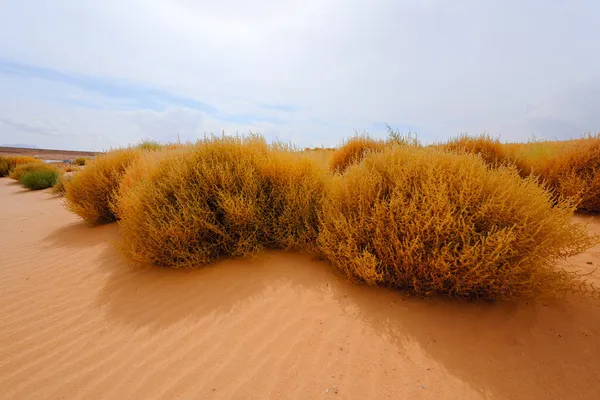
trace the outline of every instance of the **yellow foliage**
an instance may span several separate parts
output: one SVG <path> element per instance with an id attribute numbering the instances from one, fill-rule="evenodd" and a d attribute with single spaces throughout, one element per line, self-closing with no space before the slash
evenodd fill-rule
<path id="1" fill-rule="evenodd" d="M 66 191 L 66 183 L 72 179 L 72 175 L 61 174 L 58 178 L 56 182 L 52 187 L 50 191 L 52 194 L 60 196 L 64 196 Z"/>
<path id="2" fill-rule="evenodd" d="M 351 167 L 342 175 L 335 175 L 323 206 L 318 244 L 322 255 L 349 277 L 358 281 L 399 288 L 418 295 L 439 294 L 467 298 L 495 299 L 576 290 L 580 283 L 575 275 L 552 268 L 556 261 L 581 252 L 597 242 L 597 238 L 588 237 L 584 226 L 570 223 L 573 207 L 564 201 L 554 206 L 552 194 L 539 186 L 534 178 L 521 179 L 515 170 L 503 167 L 491 169 L 478 157 L 466 154 L 454 154 L 430 148 L 421 149 L 393 146 L 382 153 L 369 155 L 359 164 Z"/>
<path id="3" fill-rule="evenodd" d="M 443 147 L 446 151 L 479 155 L 484 161 L 488 165 L 492 167 L 505 166 L 513 164 L 513 160 L 511 156 L 511 152 L 497 139 L 495 139 L 488 135 L 484 134 L 479 136 L 471 137 L 466 135 L 462 135 L 446 143 Z"/>
<path id="4" fill-rule="evenodd" d="M 30 163 L 41 163 L 42 161 L 33 157 L 25 156 L 4 156 L 0 155 L 0 177 L 8 176 L 17 165 L 25 164 Z"/>
<path id="5" fill-rule="evenodd" d="M 213 137 L 175 151 L 146 156 L 135 164 L 126 174 L 113 207 L 120 219 L 121 242 L 118 249 L 136 261 L 171 267 L 196 267 L 210 262 L 221 256 L 247 256 L 265 247 L 313 249 L 317 234 L 318 224 L 317 215 L 325 188 L 324 173 L 311 161 L 279 146 L 271 147 L 261 138 L 253 136 L 249 138 Z"/>
<path id="6" fill-rule="evenodd" d="M 73 178 L 65 184 L 66 188 L 65 195 L 66 203 L 68 208 L 89 223 L 94 224 L 111 222 L 116 220 L 116 216 L 112 211 L 110 205 L 113 200 L 115 193 L 126 170 L 140 155 L 143 151 L 135 149 L 123 149 L 109 152 L 98 156 L 93 160 L 89 160 L 85 168 L 73 174 Z"/>
<path id="7" fill-rule="evenodd" d="M 371 138 L 367 136 L 355 136 L 346 141 L 341 147 L 334 151 L 330 159 L 330 168 L 333 172 L 342 173 L 350 166 L 361 161 L 369 153 L 382 151 L 385 147 L 385 142 Z"/>

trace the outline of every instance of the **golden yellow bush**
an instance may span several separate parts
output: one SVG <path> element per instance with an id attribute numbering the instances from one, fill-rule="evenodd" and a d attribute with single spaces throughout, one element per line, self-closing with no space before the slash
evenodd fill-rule
<path id="1" fill-rule="evenodd" d="M 31 162 L 33 163 L 20 164 L 16 165 L 16 166 L 11 172 L 9 176 L 11 179 L 19 181 L 21 177 L 30 172 L 35 171 L 54 172 L 58 172 L 58 168 L 53 165 L 40 162 Z"/>
<path id="2" fill-rule="evenodd" d="M 330 156 L 330 168 L 333 172 L 342 173 L 350 166 L 361 161 L 369 153 L 382 151 L 385 147 L 385 142 L 380 140 L 373 139 L 367 136 L 361 135 L 350 138 Z"/>
<path id="3" fill-rule="evenodd" d="M 466 154 L 454 154 L 430 148 L 420 149 L 394 146 L 381 153 L 368 155 L 360 164 L 351 167 L 342 175 L 335 175 L 323 205 L 318 243 L 321 254 L 350 278 L 368 283 L 399 288 L 418 295 L 440 294 L 465 298 L 495 299 L 575 290 L 580 283 L 575 275 L 553 268 L 556 261 L 578 253 L 590 247 L 599 238 L 587 236 L 585 225 L 571 224 L 572 207 L 564 201 L 554 205 L 552 194 L 540 187 L 534 178 L 521 179 L 514 169 L 501 167 L 492 170 L 477 156 Z"/>
<path id="4" fill-rule="evenodd" d="M 66 183 L 72 179 L 72 175 L 63 173 L 57 178 L 56 182 L 52 187 L 50 191 L 53 194 L 59 196 L 64 196 L 66 191 Z"/>
<path id="5" fill-rule="evenodd" d="M 25 156 L 4 156 L 0 155 L 0 177 L 8 176 L 17 165 L 25 164 L 30 163 L 41 163 L 42 161 L 33 157 Z"/>
<path id="6" fill-rule="evenodd" d="M 65 195 L 67 208 L 91 224 L 107 223 L 117 220 L 110 206 L 125 170 L 141 155 L 142 151 L 135 149 L 120 149 L 103 154 L 88 162 L 85 168 L 73 174 L 73 178 L 65 184 L 66 188 Z"/>
<path id="7" fill-rule="evenodd" d="M 495 139 L 485 133 L 484 135 L 470 137 L 472 136 L 462 135 L 448 142 L 442 146 L 446 151 L 479 155 L 484 161 L 488 165 L 492 167 L 505 166 L 513 164 L 514 162 L 511 152 L 497 139 Z"/>
<path id="8" fill-rule="evenodd" d="M 317 215 L 324 191 L 324 172 L 311 161 L 279 146 L 270 146 L 260 137 L 253 136 L 249 138 L 213 137 L 175 151 L 145 157 L 132 166 L 125 176 L 113 206 L 120 219 L 121 242 L 118 249 L 134 260 L 169 267 L 197 267 L 210 262 L 221 256 L 246 256 L 266 247 L 283 248 L 314 248 L 318 226 Z"/>
<path id="9" fill-rule="evenodd" d="M 553 159 L 537 163 L 537 173 L 560 197 L 572 199 L 577 205 L 578 211 L 593 212 L 600 212 L 600 138 L 591 138 L 573 141 Z"/>

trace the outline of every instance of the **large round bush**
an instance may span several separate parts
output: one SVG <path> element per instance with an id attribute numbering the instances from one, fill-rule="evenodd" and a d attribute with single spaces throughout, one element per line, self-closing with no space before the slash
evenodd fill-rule
<path id="1" fill-rule="evenodd" d="M 551 194 L 538 185 L 534 178 L 521 179 L 516 170 L 507 168 L 489 169 L 480 157 L 467 154 L 453 154 L 433 149 L 420 149 L 395 146 L 377 154 L 371 154 L 360 163 L 349 168 L 344 175 L 335 175 L 323 206 L 318 244 L 322 255 L 348 276 L 356 280 L 403 289 L 413 294 L 426 295 L 440 294 L 468 298 L 507 298 L 573 289 L 577 283 L 575 275 L 553 268 L 556 261 L 578 253 L 592 245 L 593 240 L 587 234 L 584 226 L 571 223 L 572 207 L 565 203 L 555 204 Z"/>
<path id="2" fill-rule="evenodd" d="M 257 137 L 243 138 L 220 137 L 207 139 L 173 152 L 144 157 L 131 167 L 124 177 L 113 207 L 120 220 L 121 251 L 134 260 L 169 267 L 197 267 L 208 263 L 222 256 L 246 256 L 264 248 L 314 248 L 318 225 L 317 215 L 324 191 L 323 172 L 311 161 L 285 149 L 268 146 L 263 139 Z"/>

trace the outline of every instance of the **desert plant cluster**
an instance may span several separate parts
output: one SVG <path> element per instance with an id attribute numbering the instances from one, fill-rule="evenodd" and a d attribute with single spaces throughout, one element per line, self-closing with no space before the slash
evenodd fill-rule
<path id="1" fill-rule="evenodd" d="M 557 262 L 585 250 L 600 241 L 587 233 L 585 226 L 571 221 L 574 212 L 600 212 L 600 137 L 590 136 L 567 142 L 532 142 L 524 144 L 505 144 L 489 136 L 461 136 L 441 144 L 422 146 L 415 138 L 390 130 L 387 141 L 357 134 L 336 148 L 299 151 L 289 144 L 269 143 L 257 134 L 246 137 L 211 136 L 194 143 L 165 145 L 150 141 L 98 155 L 95 159 L 80 159 L 75 166 L 50 165 L 27 157 L 0 157 L 0 171 L 32 190 L 51 188 L 51 193 L 65 196 L 66 207 L 91 225 L 118 221 L 120 228 L 119 252 L 136 263 L 178 268 L 200 267 L 223 257 L 253 256 L 264 249 L 289 249 L 308 252 L 324 259 L 350 280 L 399 289 L 418 296 L 443 295 L 472 299 L 509 299 L 521 296 L 596 291 L 579 275 L 556 267 Z"/>
<path id="2" fill-rule="evenodd" d="M 119 252 L 135 263 L 177 268 L 198 268 L 222 257 L 249 257 L 264 249 L 290 249 L 308 252 L 324 259 L 351 280 L 399 289 L 419 296 L 442 295 L 471 299 L 504 299 L 545 294 L 594 291 L 580 275 L 556 267 L 557 262 L 597 244 L 599 238 L 588 234 L 584 225 L 570 221 L 574 211 L 600 211 L 600 187 L 595 172 L 600 166 L 600 139 L 592 137 L 570 142 L 568 151 L 531 151 L 540 144 L 506 145 L 490 137 L 460 137 L 443 144 L 423 146 L 396 133 L 389 140 L 377 140 L 364 135 L 353 137 L 334 150 L 299 151 L 281 143 L 269 144 L 260 136 L 239 137 L 213 136 L 188 144 L 161 145 L 153 142 L 100 154 L 68 179 L 59 178 L 55 191 L 64 193 L 67 207 L 92 225 L 118 221 L 120 228 Z"/>
<path id="3" fill-rule="evenodd" d="M 71 179 L 71 173 L 80 169 L 77 164 L 73 165 L 68 163 L 46 163 L 39 159 L 26 156 L 0 156 L 0 167 L 2 174 L 20 183 L 24 188 L 32 190 L 38 190 L 51 188 L 51 193 L 57 195 L 65 195 L 64 181 Z"/>

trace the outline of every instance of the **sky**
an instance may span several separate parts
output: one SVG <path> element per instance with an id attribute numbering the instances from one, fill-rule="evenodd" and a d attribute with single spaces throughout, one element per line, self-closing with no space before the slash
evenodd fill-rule
<path id="1" fill-rule="evenodd" d="M 403 133 L 414 132 L 423 143 L 442 141 L 458 135 L 487 133 L 504 141 L 526 141 L 530 139 L 567 139 L 600 130 L 600 55 L 598 51 L 600 3 L 592 0 L 454 0 L 219 0 L 103 0 L 0 0 L 0 144 L 24 144 L 57 149 L 103 150 L 151 139 L 165 142 L 194 140 L 212 133 L 258 133 L 270 140 L 290 141 L 300 147 L 334 146 L 359 131 L 384 138 L 387 124 Z"/>

